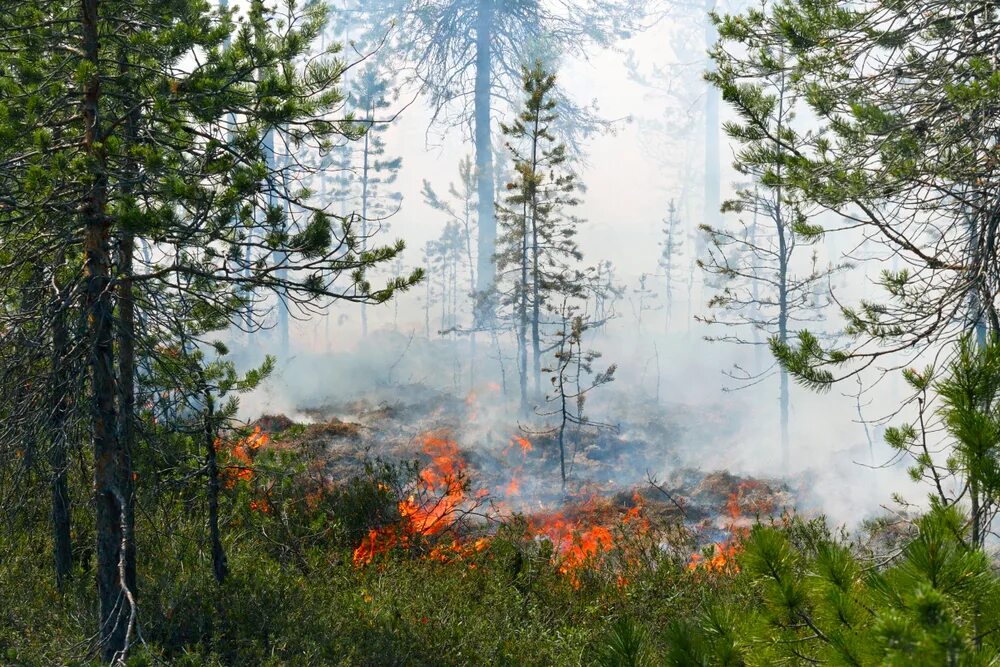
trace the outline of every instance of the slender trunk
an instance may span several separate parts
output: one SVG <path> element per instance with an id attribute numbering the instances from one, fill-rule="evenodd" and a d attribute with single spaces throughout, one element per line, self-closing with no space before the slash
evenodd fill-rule
<path id="1" fill-rule="evenodd" d="M 363 253 L 367 248 L 368 224 L 369 173 L 370 161 L 370 133 L 373 126 L 370 123 L 364 137 L 361 206 L 361 248 Z M 361 307 L 361 334 L 363 338 L 367 337 L 368 333 L 367 306 L 362 302 Z M 374 101 L 369 119 L 374 120 Z"/>
<path id="2" fill-rule="evenodd" d="M 204 424 L 204 433 L 206 452 L 206 469 L 208 477 L 208 501 L 210 536 L 212 550 L 213 568 L 214 575 L 218 583 L 223 583 L 228 574 L 228 564 L 226 555 L 222 544 L 219 523 L 219 510 L 220 480 L 217 459 L 217 440 L 214 421 L 214 400 L 210 392 L 206 390 L 205 395 L 206 408 Z"/>
<path id="3" fill-rule="evenodd" d="M 501 384 L 502 394 L 506 400 L 508 394 L 508 389 L 506 371 L 506 366 L 504 362 L 503 356 L 496 328 L 490 328 L 489 330 L 494 349 L 497 356 L 497 360 L 500 368 L 501 376 Z"/>
<path id="4" fill-rule="evenodd" d="M 492 62 L 491 41 L 494 25 L 494 11 L 493 0 L 479 0 L 476 27 L 476 71 L 474 95 L 474 122 L 476 173 L 478 200 L 478 262 L 477 275 L 476 322 L 481 326 L 487 325 L 493 316 L 493 306 L 490 299 L 484 298 L 493 288 L 496 278 L 495 265 L 496 223 L 494 207 L 494 172 L 492 142 L 491 84 Z"/>
<path id="5" fill-rule="evenodd" d="M 135 237 L 130 231 L 122 230 L 118 245 L 118 312 L 119 414 L 119 450 L 123 458 L 125 474 L 121 481 L 123 497 L 126 503 L 124 510 L 126 533 L 124 543 L 126 547 L 125 570 L 126 585 L 134 596 L 137 589 L 135 541 L 135 481 L 131 473 L 133 456 L 136 450 L 136 345 L 136 324 L 133 288 Z M 125 121 L 125 139 L 129 146 L 137 144 L 141 109 L 137 105 L 132 104 Z M 124 198 L 130 197 L 134 189 L 133 179 L 138 175 L 138 166 L 129 158 L 120 187 Z M 128 82 L 129 66 L 127 53 L 121 53 L 119 71 L 124 81 Z"/>
<path id="6" fill-rule="evenodd" d="M 133 268 L 134 237 L 129 233 L 123 232 L 119 242 L 118 324 L 119 420 L 119 441 L 118 446 L 123 465 L 121 484 L 122 496 L 125 500 L 126 534 L 124 543 L 127 551 L 125 561 L 126 585 L 135 595 L 136 589 L 136 562 L 134 526 L 135 492 L 135 481 L 131 473 L 133 456 L 136 449 L 136 435 L 135 418 L 136 390 L 135 311 L 132 280 Z"/>
<path id="7" fill-rule="evenodd" d="M 463 222 L 464 226 L 465 246 L 469 271 L 469 295 L 475 305 L 476 280 L 475 261 L 472 250 L 471 227 L 471 210 L 468 187 L 466 187 L 466 194 L 464 216 Z M 475 385 L 476 367 L 476 333 L 473 326 L 473 330 L 470 334 L 470 349 L 469 390 L 473 389 Z"/>
<path id="8" fill-rule="evenodd" d="M 755 369 L 758 374 L 762 372 L 763 366 L 763 361 L 762 357 L 763 347 L 760 337 L 760 330 L 756 327 L 752 327 L 752 336 L 755 360 Z M 759 281 L 753 280 L 752 285 L 751 298 L 753 306 L 753 311 L 752 316 L 759 319 L 760 313 Z M 752 218 L 749 235 L 750 245 L 755 246 L 757 242 L 758 213 L 755 206 Z M 756 200 L 758 196 L 758 189 L 756 185 L 754 187 L 754 196 Z"/>
<path id="9" fill-rule="evenodd" d="M 538 182 L 533 179 L 537 178 L 539 138 L 539 120 L 540 109 L 535 109 L 534 118 L 534 126 L 532 136 L 532 155 L 531 170 L 532 180 L 530 193 L 531 199 L 530 209 L 531 229 L 532 238 L 531 243 L 532 267 L 532 318 L 531 316 L 534 390 L 536 400 L 541 400 L 541 364 L 540 327 L 540 290 L 538 213 L 539 209 L 537 188 Z"/>
<path id="10" fill-rule="evenodd" d="M 528 229 L 528 218 L 527 201 L 522 207 L 521 222 L 521 233 L 520 282 L 518 286 L 518 335 L 520 406 L 522 414 L 527 415 L 528 411 L 528 395 L 527 386 L 528 372 L 527 339 L 528 317 Z"/>
<path id="11" fill-rule="evenodd" d="M 788 262 L 789 258 L 788 241 L 786 237 L 787 232 L 781 220 L 780 202 L 775 212 L 778 220 L 779 262 L 778 285 L 778 339 L 784 346 L 788 340 L 788 325 L 789 315 L 788 292 Z M 789 469 L 790 455 L 789 432 L 789 384 L 787 371 L 782 367 L 779 372 L 779 394 L 781 457 L 783 472 L 787 473 Z"/>
<path id="12" fill-rule="evenodd" d="M 569 341 L 569 350 L 566 349 L 567 338 L 566 317 L 564 303 L 562 341 L 557 380 L 560 400 L 560 423 L 558 433 L 558 441 L 560 460 L 561 490 L 565 497 L 567 478 L 565 448 L 565 433 L 568 422 L 568 411 L 566 391 L 566 373 L 572 353 L 572 340 Z"/>
<path id="13" fill-rule="evenodd" d="M 705 115 L 704 160 L 705 164 L 704 195 L 704 223 L 717 229 L 721 221 L 721 169 L 720 146 L 720 92 L 717 87 L 709 85 L 706 92 Z M 712 48 L 718 37 L 714 24 L 708 19 L 705 30 L 706 49 Z M 715 6 L 715 0 L 705 0 L 706 12 L 713 10 Z"/>
<path id="14" fill-rule="evenodd" d="M 430 337 L 430 323 L 431 295 L 431 282 L 428 276 L 428 278 L 424 280 L 425 286 L 425 302 L 424 306 L 425 314 L 425 336 L 429 341 Z M 430 265 L 429 256 L 425 258 L 425 263 L 427 266 L 427 272 L 429 277 L 430 271 Z"/>
<path id="15" fill-rule="evenodd" d="M 669 212 L 667 226 L 666 255 L 664 259 L 665 281 L 665 327 L 664 332 L 669 334 L 671 312 L 673 300 L 672 283 L 672 276 L 674 263 L 673 259 L 676 228 L 676 209 L 672 199 L 669 205 Z"/>
<path id="16" fill-rule="evenodd" d="M 91 181 L 83 203 L 81 215 L 84 229 L 86 307 L 90 348 L 89 360 L 92 398 L 92 436 L 94 452 L 94 491 L 97 564 L 97 586 L 99 602 L 99 637 L 101 658 L 107 663 L 123 656 L 134 619 L 133 597 L 125 581 L 129 555 L 126 547 L 128 516 L 125 509 L 122 482 L 131 472 L 117 440 L 117 420 L 115 393 L 113 306 L 111 292 L 110 221 L 107 215 L 108 179 L 104 141 L 99 112 L 101 97 L 98 24 L 100 0 L 81 0 L 81 21 L 84 57 L 94 69 L 83 87 L 84 150 L 89 160 Z"/>
<path id="17" fill-rule="evenodd" d="M 288 195 L 284 169 L 279 169 L 277 162 L 276 145 L 277 130 L 271 129 L 265 137 L 265 150 L 271 190 L 268 196 L 268 205 L 270 209 L 278 208 L 279 202 L 287 202 Z M 289 355 L 290 342 L 289 319 L 289 298 L 287 292 L 280 287 L 277 291 L 277 327 L 279 351 L 283 359 L 287 359 Z M 278 267 L 276 274 L 279 282 L 283 285 L 287 277 L 287 253 L 279 250 L 275 255 L 275 261 Z M 283 198 L 279 198 L 276 192 L 279 187 L 285 191 Z M 285 220 L 286 232 L 290 221 L 290 216 Z"/>
<path id="18" fill-rule="evenodd" d="M 775 191 L 775 219 L 779 245 L 779 273 L 778 277 L 779 303 L 778 337 L 782 345 L 787 345 L 789 312 L 788 295 L 788 274 L 793 242 L 791 229 L 784 223 L 782 205 L 782 165 L 783 151 L 779 144 L 776 148 L 778 159 L 776 170 L 778 179 Z M 779 373 L 779 392 L 781 452 L 783 471 L 787 474 L 789 470 L 790 450 L 788 429 L 789 413 L 788 372 L 782 367 Z M 785 79 L 782 71 L 778 104 L 777 127 L 777 135 L 781 135 L 784 120 L 785 102 Z M 783 63 L 784 55 L 783 49 L 780 56 Z"/>
<path id="19" fill-rule="evenodd" d="M 66 426 L 71 386 L 66 356 L 69 342 L 66 324 L 65 299 L 65 289 L 57 287 L 53 294 L 51 321 L 53 392 L 51 404 L 49 430 L 51 437 L 49 452 L 49 461 L 51 469 L 51 509 L 54 563 L 57 587 L 61 593 L 72 571 L 71 528 L 71 511 L 68 478 L 69 464 L 67 446 Z M 56 272 L 63 263 L 61 255 L 54 264 Z M 52 283 L 57 284 L 58 277 L 53 276 Z"/>

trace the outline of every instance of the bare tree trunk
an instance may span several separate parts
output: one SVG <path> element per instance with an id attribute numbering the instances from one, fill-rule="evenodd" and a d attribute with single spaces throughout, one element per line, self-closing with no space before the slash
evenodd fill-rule
<path id="1" fill-rule="evenodd" d="M 776 204 L 775 215 L 777 226 L 779 249 L 778 292 L 778 339 L 784 346 L 788 340 L 788 325 L 789 315 L 788 292 L 788 265 L 790 252 L 788 248 L 787 230 L 783 223 L 781 211 L 780 185 L 776 191 L 779 199 Z M 787 371 L 782 367 L 779 371 L 780 438 L 782 469 L 784 473 L 788 473 L 790 461 L 789 424 L 789 384 Z"/>
<path id="2" fill-rule="evenodd" d="M 778 157 L 777 173 L 778 181 L 775 190 L 775 219 L 779 244 L 779 306 L 778 337 L 782 345 L 787 344 L 789 311 L 788 298 L 788 273 L 793 241 L 791 228 L 784 222 L 782 206 L 782 145 L 777 145 L 776 149 Z M 790 448 L 788 429 L 789 415 L 789 389 L 787 372 L 783 366 L 779 372 L 779 395 L 782 461 L 783 471 L 787 474 L 789 470 Z M 782 71 L 780 83 L 780 94 L 778 102 L 777 135 L 781 135 L 785 109 L 785 79 Z M 784 59 L 783 49 L 780 56 Z"/>
<path id="3" fill-rule="evenodd" d="M 476 266 L 472 250 L 471 229 L 470 221 L 472 212 L 468 196 L 469 188 L 465 187 L 466 197 L 464 205 L 464 216 L 463 221 L 465 246 L 469 270 L 469 293 L 475 308 L 476 298 Z M 474 388 L 476 375 L 476 337 L 475 326 L 470 333 L 470 349 L 469 386 L 470 391 Z"/>
<path id="4" fill-rule="evenodd" d="M 566 322 L 565 302 L 563 308 L 563 328 L 560 349 L 560 356 L 557 374 L 557 388 L 560 399 L 560 423 L 558 431 L 558 441 L 560 460 L 561 488 L 562 494 L 566 494 L 567 476 L 565 450 L 566 449 L 565 438 L 566 429 L 569 422 L 569 408 L 567 404 L 566 387 L 566 374 L 572 355 L 573 341 L 568 338 Z M 569 349 L 565 347 L 568 341 Z"/>
<path id="5" fill-rule="evenodd" d="M 132 461 L 136 448 L 136 374 L 137 370 L 136 351 L 136 324 L 133 288 L 135 241 L 134 235 L 129 230 L 122 230 L 118 245 L 118 308 L 119 404 L 119 449 L 124 466 L 121 481 L 121 491 L 126 504 L 124 509 L 126 533 L 124 541 L 126 551 L 124 565 L 127 586 L 134 596 L 137 592 L 135 526 L 135 481 L 132 474 Z M 141 112 L 138 105 L 131 104 L 125 123 L 125 139 L 130 147 L 138 142 L 139 125 Z M 138 165 L 130 158 L 120 187 L 124 197 L 128 198 L 134 190 L 133 179 L 138 177 Z M 125 82 L 130 69 L 127 52 L 120 55 L 119 70 Z"/>
<path id="6" fill-rule="evenodd" d="M 494 26 L 494 11 L 493 0 L 479 0 L 476 28 L 476 73 L 474 93 L 474 122 L 476 173 L 478 200 L 478 230 L 477 287 L 480 297 L 475 300 L 477 306 L 476 323 L 485 327 L 493 317 L 491 301 L 481 297 L 493 289 L 496 277 L 495 265 L 496 223 L 494 207 L 494 169 L 491 130 L 492 118 L 491 105 L 492 37 Z"/>
<path id="7" fill-rule="evenodd" d="M 521 233 L 520 282 L 518 289 L 518 347 L 520 402 L 520 409 L 523 415 L 527 415 L 529 407 L 527 385 L 528 372 L 527 339 L 528 315 L 528 243 L 528 211 L 527 202 L 522 206 L 521 223 Z"/>
<path id="8" fill-rule="evenodd" d="M 83 87 L 84 152 L 89 158 L 92 180 L 81 211 L 84 229 L 86 307 L 89 331 L 94 461 L 94 486 L 96 517 L 97 584 L 99 603 L 99 637 L 101 657 L 106 663 L 125 653 L 133 610 L 131 596 L 124 579 L 129 554 L 125 546 L 128 516 L 125 510 L 122 482 L 131 472 L 117 440 L 117 416 L 115 402 L 114 339 L 113 306 L 111 292 L 110 221 L 107 215 L 108 178 L 99 111 L 101 98 L 98 24 L 100 0 L 81 0 L 81 18 L 84 57 L 93 69 Z M 120 567 L 124 559 L 126 568 Z"/>
<path id="9" fill-rule="evenodd" d="M 134 596 L 136 592 L 136 562 L 134 526 L 135 494 L 135 482 L 131 473 L 133 456 L 136 449 L 135 407 L 136 399 L 135 305 L 132 290 L 134 239 L 131 233 L 123 232 L 119 244 L 119 275 L 118 294 L 119 334 L 118 338 L 119 386 L 119 439 L 118 448 L 122 464 L 121 491 L 126 503 L 124 508 L 126 532 L 124 543 L 127 550 L 125 560 L 126 585 Z"/>

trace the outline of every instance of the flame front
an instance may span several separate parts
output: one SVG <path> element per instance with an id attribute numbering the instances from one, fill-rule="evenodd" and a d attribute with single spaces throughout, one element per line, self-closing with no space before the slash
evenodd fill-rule
<path id="1" fill-rule="evenodd" d="M 470 496 L 467 492 L 467 466 L 455 441 L 440 433 L 423 436 L 423 452 L 431 461 L 420 473 L 416 487 L 408 497 L 398 502 L 400 523 L 369 530 L 353 553 L 353 563 L 359 567 L 370 564 L 377 556 L 396 548 L 408 548 L 427 538 L 437 538 L 425 556 L 428 560 L 445 563 L 462 560 L 486 549 L 490 542 L 490 536 L 467 541 L 456 525 L 468 512 L 489 502 L 488 493 L 482 489 Z M 565 511 L 536 513 L 528 517 L 526 539 L 547 539 L 553 546 L 553 560 L 558 572 L 566 576 L 574 587 L 581 586 L 580 573 L 596 563 L 615 547 L 615 531 L 629 530 L 644 536 L 649 530 L 649 521 L 642 514 L 642 498 L 636 493 L 633 498 L 634 505 L 623 514 L 607 500 L 594 496 L 582 501 L 572 502 Z M 525 437 L 513 436 L 500 458 L 510 460 L 512 452 L 519 452 L 518 463 L 511 462 L 512 478 L 496 490 L 508 498 L 518 496 L 522 491 L 520 476 L 534 446 Z M 489 503 L 493 510 L 491 521 L 502 521 L 503 503 Z M 628 581 L 619 575 L 619 585 Z"/>
<path id="2" fill-rule="evenodd" d="M 713 545 L 711 556 L 706 556 L 699 553 L 692 554 L 688 566 L 689 570 L 695 571 L 700 569 L 710 573 L 723 574 L 737 574 L 740 570 L 736 558 L 743 550 L 742 542 L 748 531 L 744 514 L 744 507 L 748 507 L 759 514 L 772 512 L 773 506 L 770 500 L 761 500 L 750 497 L 754 492 L 761 490 L 759 482 L 740 482 L 736 490 L 729 494 L 725 507 L 725 512 L 729 519 L 727 527 L 729 535 L 725 541 Z"/>
<path id="3" fill-rule="evenodd" d="M 396 547 L 406 547 L 411 545 L 415 538 L 439 535 L 453 526 L 468 499 L 465 492 L 465 461 L 461 456 L 456 443 L 440 434 L 428 434 L 423 439 L 423 451 L 430 459 L 430 464 L 421 470 L 416 488 L 410 496 L 398 502 L 397 506 L 401 519 L 400 525 L 390 525 L 377 529 L 372 529 L 353 553 L 354 566 L 369 565 L 377 555 L 385 553 Z M 441 560 L 444 552 L 439 545 L 431 551 L 433 560 Z M 481 492 L 476 498 L 482 498 Z"/>

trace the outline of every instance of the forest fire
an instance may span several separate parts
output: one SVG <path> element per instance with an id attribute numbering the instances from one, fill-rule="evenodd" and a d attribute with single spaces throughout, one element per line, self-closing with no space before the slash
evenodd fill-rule
<path id="1" fill-rule="evenodd" d="M 490 536 L 467 537 L 457 524 L 464 518 L 474 514 L 486 524 L 498 524 L 512 517 L 513 512 L 501 502 L 491 500 L 484 489 L 468 494 L 467 465 L 455 441 L 440 433 L 423 436 L 423 452 L 431 461 L 420 473 L 415 490 L 397 504 L 401 522 L 371 530 L 354 551 L 353 562 L 358 568 L 370 564 L 380 555 L 397 548 L 408 548 L 427 538 L 441 539 L 423 556 L 428 560 L 445 563 L 464 559 L 487 548 L 491 540 Z M 594 494 L 581 501 L 571 501 L 560 510 L 536 512 L 526 516 L 526 538 L 530 540 L 546 540 L 550 543 L 558 572 L 566 576 L 574 587 L 580 586 L 579 573 L 615 546 L 615 534 L 623 529 L 645 534 L 649 529 L 649 521 L 643 516 L 642 498 L 637 493 L 633 497 L 634 506 L 623 513 L 608 500 Z M 520 463 L 511 469 L 511 479 L 499 488 L 508 499 L 520 494 L 520 475 L 534 445 L 525 438 L 515 435 L 500 456 L 505 461 L 514 450 L 520 453 Z"/>
<path id="2" fill-rule="evenodd" d="M 710 555 L 695 553 L 691 555 L 688 567 L 692 571 L 702 570 L 706 572 L 720 574 L 737 574 L 740 570 L 736 559 L 743 549 L 742 543 L 749 530 L 747 524 L 751 518 L 745 516 L 744 510 L 749 509 L 759 515 L 769 513 L 773 510 L 773 504 L 769 499 L 759 497 L 763 488 L 760 483 L 752 481 L 742 481 L 728 496 L 725 507 L 725 513 L 728 519 L 725 527 L 728 533 L 726 540 L 714 544 Z"/>
<path id="3" fill-rule="evenodd" d="M 473 510 L 465 505 L 469 499 L 466 494 L 467 482 L 465 474 L 466 464 L 459 452 L 457 444 L 443 434 L 428 434 L 423 437 L 423 451 L 431 462 L 420 471 L 417 487 L 408 497 L 399 501 L 397 505 L 401 522 L 371 530 L 352 555 L 355 566 L 369 565 L 377 555 L 386 553 L 394 548 L 411 546 L 416 538 L 423 538 L 439 535 L 452 528 L 461 513 Z M 449 546 L 436 545 L 429 557 L 434 560 L 448 560 L 453 556 L 467 553 L 457 539 L 453 539 Z M 479 503 L 484 494 L 480 491 L 472 499 L 473 503 Z M 473 550 L 481 550 L 481 546 Z"/>
<path id="4" fill-rule="evenodd" d="M 226 488 L 232 488 L 240 481 L 249 481 L 253 476 L 253 453 L 268 443 L 270 439 L 269 435 L 261 430 L 261 425 L 256 425 L 253 432 L 231 444 L 228 451 L 230 457 L 234 460 L 234 464 L 226 466 L 223 472 L 223 480 Z M 215 446 L 217 450 L 223 445 L 221 438 L 215 440 Z"/>

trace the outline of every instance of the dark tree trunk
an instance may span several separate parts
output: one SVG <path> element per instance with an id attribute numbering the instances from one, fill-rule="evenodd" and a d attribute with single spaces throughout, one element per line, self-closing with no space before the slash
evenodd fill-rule
<path id="1" fill-rule="evenodd" d="M 476 322 L 483 327 L 492 320 L 492 305 L 482 297 L 492 291 L 496 277 L 495 267 L 496 223 L 494 205 L 494 171 L 491 129 L 492 118 L 491 107 L 492 34 L 494 27 L 494 11 L 493 0 L 479 0 L 476 28 L 476 72 L 474 96 L 474 128 L 476 171 L 478 202 L 478 244 L 477 275 Z"/>
<path id="2" fill-rule="evenodd" d="M 135 482 L 132 473 L 132 461 L 136 446 L 136 392 L 135 309 L 132 278 L 133 270 L 134 237 L 129 233 L 123 233 L 119 243 L 118 323 L 119 401 L 119 440 L 118 447 L 122 464 L 121 491 L 126 504 L 124 508 L 126 529 L 125 542 L 125 582 L 132 594 L 136 594 L 136 562 L 134 526 Z"/>
<path id="3" fill-rule="evenodd" d="M 226 555 L 222 544 L 219 523 L 219 504 L 220 486 L 219 471 L 217 461 L 217 441 L 214 421 L 214 401 L 210 393 L 206 392 L 206 414 L 204 426 L 204 432 L 206 452 L 206 468 L 208 476 L 208 502 L 210 535 L 212 550 L 214 576 L 219 584 L 223 583 L 228 574 L 228 564 Z"/>
<path id="4" fill-rule="evenodd" d="M 66 426 L 71 383 L 66 361 L 68 346 L 68 335 L 66 325 L 65 296 L 63 289 L 58 289 L 53 293 L 51 320 L 53 391 L 50 410 L 49 430 L 51 439 L 49 451 L 49 459 L 51 470 L 51 512 L 53 543 L 53 555 L 57 587 L 62 592 L 72 572 L 71 528 L 71 510 L 68 483 L 68 460 Z M 62 263 L 61 258 L 55 263 L 54 271 L 58 271 Z M 53 285 L 58 279 L 53 275 Z"/>
<path id="5" fill-rule="evenodd" d="M 99 641 L 101 658 L 108 663 L 124 654 L 134 612 L 132 594 L 126 587 L 123 575 L 128 569 L 128 550 L 125 546 L 128 520 L 122 482 L 131 475 L 118 443 L 115 388 L 113 308 L 111 292 L 110 221 L 107 215 L 108 179 L 99 111 L 101 98 L 98 25 L 100 0 L 81 0 L 81 21 L 84 57 L 94 69 L 83 87 L 84 150 L 89 159 L 92 179 L 83 204 L 81 215 L 84 227 L 85 281 L 92 402 L 92 437 L 94 452 L 94 491 L 97 564 L 97 586 L 99 602 Z"/>

